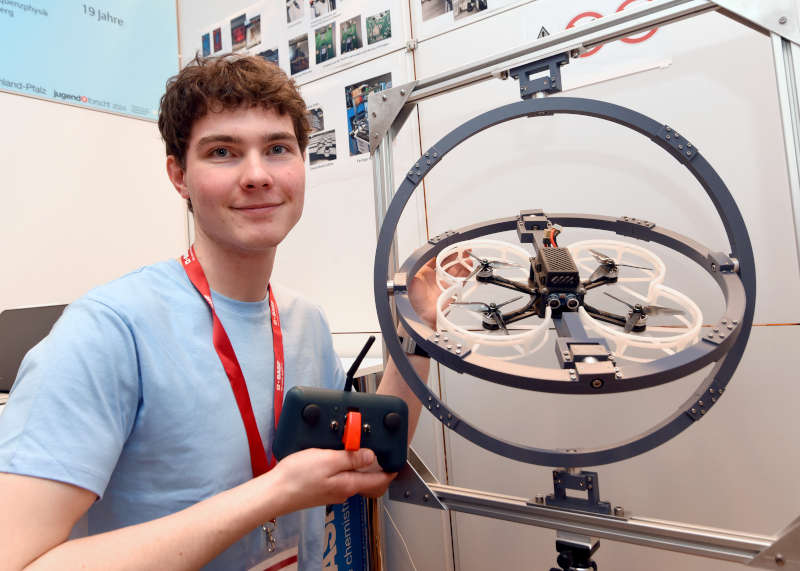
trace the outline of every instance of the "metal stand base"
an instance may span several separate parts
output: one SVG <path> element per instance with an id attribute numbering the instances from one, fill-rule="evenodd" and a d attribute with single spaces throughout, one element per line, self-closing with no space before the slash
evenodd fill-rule
<path id="1" fill-rule="evenodd" d="M 598 567 L 591 557 L 596 552 L 599 547 L 599 541 L 592 538 L 559 532 L 556 542 L 556 548 L 559 553 L 557 560 L 557 564 L 560 568 L 551 568 L 550 571 L 587 571 L 592 570 L 597 571 Z"/>

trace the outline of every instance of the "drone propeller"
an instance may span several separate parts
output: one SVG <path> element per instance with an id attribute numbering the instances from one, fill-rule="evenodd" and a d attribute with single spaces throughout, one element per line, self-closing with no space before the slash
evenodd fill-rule
<path id="1" fill-rule="evenodd" d="M 607 292 L 604 292 L 606 295 L 630 308 L 626 322 L 623 330 L 627 333 L 631 332 L 640 321 L 645 320 L 647 316 L 668 315 L 681 315 L 685 313 L 683 310 L 656 305 L 651 305 L 631 304 L 626 301 L 615 296 Z"/>
<path id="2" fill-rule="evenodd" d="M 618 267 L 627 267 L 645 270 L 652 270 L 652 268 L 629 264 L 618 263 L 614 259 L 607 255 L 591 248 L 589 251 L 594 258 L 600 265 L 591 275 L 588 281 L 591 283 L 603 277 L 615 277 Z"/>
<path id="3" fill-rule="evenodd" d="M 478 273 L 482 271 L 490 271 L 496 268 L 523 268 L 518 264 L 516 264 L 499 260 L 495 260 L 479 257 L 470 251 L 467 253 L 479 263 L 475 265 L 472 271 L 464 280 L 466 282 Z"/>
<path id="4" fill-rule="evenodd" d="M 506 335 L 510 335 L 500 310 L 504 306 L 523 298 L 525 296 L 518 296 L 498 304 L 481 302 L 452 302 L 452 305 L 458 305 L 481 314 L 494 320 L 498 327 L 504 331 Z"/>

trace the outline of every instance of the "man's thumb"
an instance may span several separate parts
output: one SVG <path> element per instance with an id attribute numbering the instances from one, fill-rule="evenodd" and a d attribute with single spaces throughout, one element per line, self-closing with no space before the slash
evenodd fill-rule
<path id="1" fill-rule="evenodd" d="M 353 465 L 353 469 L 355 470 L 369 466 L 375 460 L 375 456 L 374 452 L 370 449 L 366 448 L 362 448 L 354 452 L 352 456 Z"/>

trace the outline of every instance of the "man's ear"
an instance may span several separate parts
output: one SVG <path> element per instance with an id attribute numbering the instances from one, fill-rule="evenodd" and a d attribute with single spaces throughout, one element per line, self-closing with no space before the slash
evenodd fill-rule
<path id="1" fill-rule="evenodd" d="M 168 176 L 173 185 L 182 198 L 187 199 L 189 198 L 188 190 L 185 179 L 185 169 L 181 167 L 177 158 L 173 155 L 167 155 L 166 168 Z"/>

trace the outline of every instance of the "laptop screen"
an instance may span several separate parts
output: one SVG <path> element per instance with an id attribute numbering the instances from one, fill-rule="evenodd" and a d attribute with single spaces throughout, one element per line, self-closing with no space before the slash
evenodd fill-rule
<path id="1" fill-rule="evenodd" d="M 47 335 L 54 324 L 62 313 L 66 305 L 53 305 L 36 307 L 12 309 L 0 312 L 0 393 L 9 392 L 14 382 L 21 363 L 26 353 Z"/>

